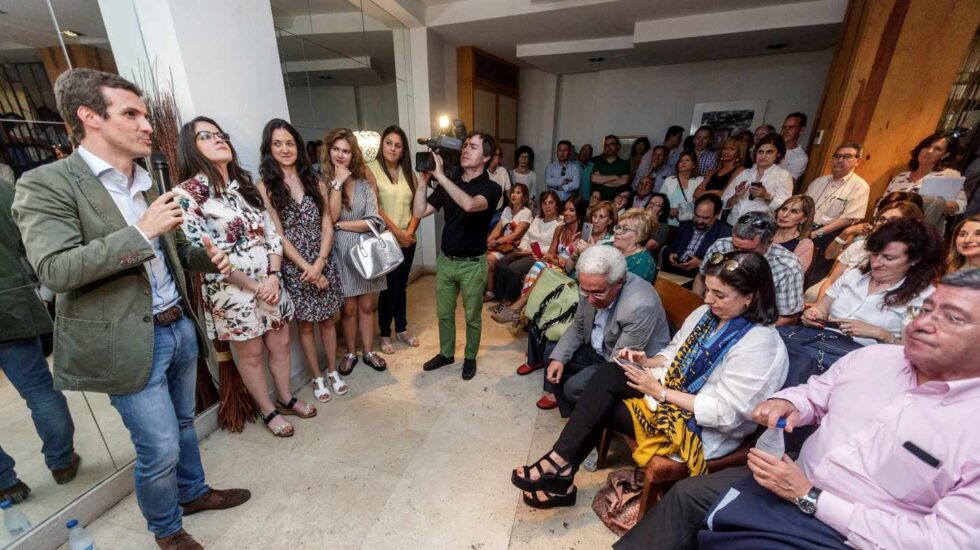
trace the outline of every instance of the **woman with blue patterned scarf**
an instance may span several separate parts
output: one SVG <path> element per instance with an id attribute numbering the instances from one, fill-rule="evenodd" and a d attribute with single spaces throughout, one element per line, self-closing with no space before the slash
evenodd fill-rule
<path id="1" fill-rule="evenodd" d="M 525 504 L 539 508 L 574 505 L 577 491 L 574 485 L 574 475 L 607 426 L 636 439 L 635 461 L 642 467 L 654 456 L 668 456 L 687 464 L 692 476 L 706 473 L 706 461 L 731 453 L 757 428 L 750 415 L 754 407 L 782 386 L 789 368 L 786 349 L 772 325 L 778 317 L 771 271 L 765 257 L 753 252 L 736 251 L 707 259 L 705 305 L 692 312 L 668 346 L 650 358 L 641 351 L 625 349 L 618 354 L 619 364 L 612 361 L 601 366 L 589 383 L 553 449 L 535 464 L 512 471 L 512 483 L 523 491 Z"/>

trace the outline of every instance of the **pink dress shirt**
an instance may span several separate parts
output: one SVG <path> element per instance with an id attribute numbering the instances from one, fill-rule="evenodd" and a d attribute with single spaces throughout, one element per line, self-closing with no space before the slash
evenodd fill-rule
<path id="1" fill-rule="evenodd" d="M 848 543 L 859 548 L 976 548 L 980 540 L 980 430 L 975 422 L 980 406 L 980 377 L 950 382 L 928 382 L 918 386 L 914 366 L 905 358 L 901 345 L 872 345 L 845 356 L 820 377 L 811 377 L 806 384 L 778 392 L 774 397 L 791 401 L 801 413 L 801 425 L 820 423 L 820 428 L 804 443 L 798 463 L 812 483 L 824 491 L 818 499 L 816 517 L 847 537 Z M 938 468 L 931 467 L 901 446 L 909 440 L 942 462 Z"/>

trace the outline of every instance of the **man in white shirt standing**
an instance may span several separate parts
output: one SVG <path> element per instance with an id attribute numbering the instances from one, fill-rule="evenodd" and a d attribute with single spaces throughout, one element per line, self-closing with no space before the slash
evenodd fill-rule
<path id="1" fill-rule="evenodd" d="M 812 277 L 822 278 L 829 269 L 829 263 L 825 260 L 823 252 L 830 241 L 839 235 L 842 230 L 864 218 L 868 205 L 870 189 L 866 181 L 855 173 L 855 169 L 859 164 L 863 155 L 862 145 L 857 143 L 845 143 L 837 147 L 833 156 L 832 173 L 813 180 L 807 188 L 806 194 L 814 200 L 815 208 L 811 235 L 816 251 L 811 271 Z"/>
<path id="2" fill-rule="evenodd" d="M 567 140 L 562 140 L 557 144 L 556 155 L 556 162 L 550 164 L 546 169 L 546 184 L 548 189 L 556 192 L 562 202 L 566 200 L 580 188 L 580 172 L 577 166 L 571 162 L 572 143 Z"/>
<path id="3" fill-rule="evenodd" d="M 807 116 L 803 113 L 799 112 L 795 112 L 788 115 L 784 121 L 781 130 L 781 134 L 785 143 L 786 151 L 785 158 L 781 161 L 780 166 L 790 172 L 796 182 L 799 180 L 806 170 L 808 163 L 808 157 L 799 140 L 807 124 Z"/>

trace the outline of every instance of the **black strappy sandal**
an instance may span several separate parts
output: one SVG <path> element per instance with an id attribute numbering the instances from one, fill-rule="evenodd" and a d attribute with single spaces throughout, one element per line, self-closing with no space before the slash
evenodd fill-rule
<path id="1" fill-rule="evenodd" d="M 577 494 L 577 487 L 573 486 L 571 492 L 564 494 L 557 494 L 547 493 L 547 500 L 542 500 L 537 496 L 538 491 L 521 493 L 524 503 L 531 507 L 539 509 L 547 509 L 559 507 L 570 507 L 575 505 Z"/>
<path id="2" fill-rule="evenodd" d="M 294 435 L 295 431 L 292 425 L 287 420 L 277 428 L 273 428 L 270 423 L 275 417 L 280 416 L 280 412 L 278 410 L 274 410 L 267 415 L 263 416 L 263 420 L 274 436 L 284 438 L 292 437 Z"/>
<path id="3" fill-rule="evenodd" d="M 358 362 L 358 356 L 354 353 L 347 353 L 342 360 L 337 369 L 340 374 L 344 376 L 348 376 L 354 369 Z"/>
<path id="4" fill-rule="evenodd" d="M 278 413 L 284 415 L 294 415 L 303 419 L 315 417 L 317 415 L 317 411 L 315 407 L 309 404 L 306 405 L 309 407 L 308 412 L 304 413 L 294 408 L 298 400 L 296 397 L 292 397 L 290 401 L 285 404 L 277 399 L 276 404 Z"/>
<path id="5" fill-rule="evenodd" d="M 378 356 L 376 352 L 372 351 L 363 353 L 363 362 L 376 371 L 380 372 L 385 371 L 387 367 L 386 362 L 382 357 Z"/>
<path id="6" fill-rule="evenodd" d="M 549 452 L 531 466 L 525 466 L 524 470 L 527 474 L 536 469 L 540 477 L 536 480 L 518 475 L 517 470 L 512 471 L 512 484 L 521 490 L 533 493 L 540 490 L 555 494 L 563 494 L 567 492 L 569 487 L 573 485 L 574 478 L 577 468 L 570 462 L 561 468 L 551 457 L 553 450 Z M 545 460 L 555 469 L 557 473 L 545 473 L 541 465 Z"/>

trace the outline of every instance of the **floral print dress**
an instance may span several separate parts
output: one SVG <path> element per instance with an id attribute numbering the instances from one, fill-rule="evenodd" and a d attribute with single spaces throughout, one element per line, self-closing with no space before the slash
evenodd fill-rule
<path id="1" fill-rule="evenodd" d="M 183 230 L 190 243 L 204 247 L 203 238 L 206 234 L 222 250 L 227 254 L 233 267 L 260 283 L 267 278 L 269 254 L 282 255 L 282 242 L 267 211 L 258 209 L 249 204 L 239 192 L 239 183 L 232 180 L 221 197 L 212 195 L 207 179 L 202 173 L 174 187 L 178 195 L 177 201 L 183 211 Z M 207 328 L 210 338 L 221 340 L 246 341 L 285 326 L 293 315 L 293 305 L 280 280 L 280 299 L 278 304 L 272 305 L 257 299 L 254 292 L 230 283 L 221 274 L 205 274 L 202 294 Z"/>

